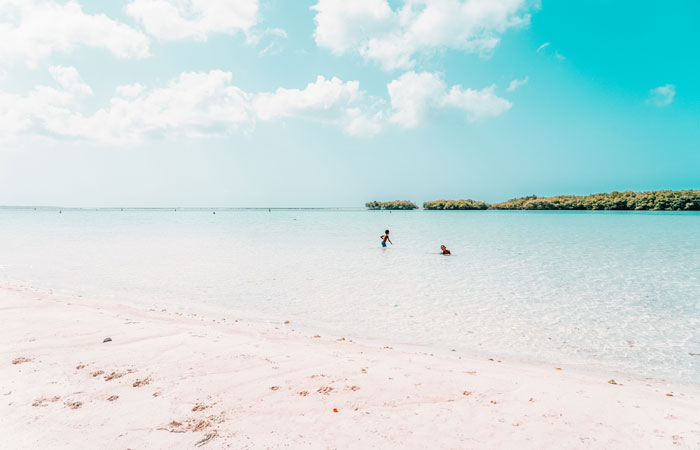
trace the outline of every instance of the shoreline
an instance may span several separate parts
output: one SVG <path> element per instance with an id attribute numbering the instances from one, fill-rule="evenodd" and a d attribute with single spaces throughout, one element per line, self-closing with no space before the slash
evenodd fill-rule
<path id="1" fill-rule="evenodd" d="M 700 397 L 697 386 L 621 377 L 612 384 L 600 375 L 560 369 L 549 364 L 490 360 L 442 354 L 408 344 L 394 345 L 368 340 L 321 336 L 290 324 L 185 315 L 178 311 L 91 302 L 84 298 L 54 295 L 27 288 L 0 285 L 0 304 L 7 322 L 2 332 L 0 382 L 3 397 L 0 430 L 18 448 L 93 446 L 103 448 L 190 448 L 196 444 L 213 448 L 274 448 L 287 446 L 310 448 L 588 448 L 697 448 L 700 444 Z"/>
<path id="2" fill-rule="evenodd" d="M 126 308 L 138 311 L 158 311 L 164 309 L 180 316 L 236 320 L 258 327 L 284 327 L 287 332 L 294 336 L 311 336 L 321 333 L 324 337 L 339 338 L 343 337 L 353 342 L 372 347 L 382 347 L 386 345 L 409 352 L 428 353 L 449 358 L 482 361 L 493 357 L 521 367 L 549 368 L 555 366 L 563 368 L 570 372 L 589 377 L 634 379 L 646 383 L 652 383 L 659 386 L 669 386 L 697 393 L 700 398 L 700 381 L 694 383 L 630 372 L 595 362 L 559 362 L 529 357 L 525 357 L 474 348 L 453 350 L 451 346 L 407 341 L 394 338 L 378 336 L 361 336 L 351 330 L 342 330 L 327 326 L 317 321 L 297 321 L 295 315 L 288 315 L 270 318 L 260 311 L 249 311 L 239 308 L 210 304 L 193 306 L 161 300 L 149 302 L 143 300 L 116 302 L 114 296 L 99 298 L 93 295 L 86 295 L 34 286 L 22 281 L 0 281 L 0 293 L 6 289 L 13 290 L 20 289 L 47 296 L 82 302 L 87 306 Z"/>

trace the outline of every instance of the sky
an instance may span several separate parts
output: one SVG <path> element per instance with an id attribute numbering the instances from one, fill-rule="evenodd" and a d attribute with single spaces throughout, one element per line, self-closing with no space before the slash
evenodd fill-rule
<path id="1" fill-rule="evenodd" d="M 700 3 L 684 1 L 650 2 L 584 0 L 577 2 L 521 0 L 133 0 L 0 0 L 0 204 L 90 207 L 354 207 L 371 200 L 473 199 L 493 202 L 526 195 L 585 194 L 618 190 L 700 189 L 700 27 Z"/>

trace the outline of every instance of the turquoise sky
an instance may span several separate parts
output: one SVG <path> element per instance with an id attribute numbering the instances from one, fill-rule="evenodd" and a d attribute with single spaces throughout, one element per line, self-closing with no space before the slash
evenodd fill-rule
<path id="1" fill-rule="evenodd" d="M 360 206 L 367 200 L 466 198 L 494 201 L 525 195 L 582 194 L 609 190 L 700 189 L 700 3 L 683 1 L 653 2 L 482 0 L 311 0 L 136 0 L 105 2 L 34 0 L 0 0 L 0 205 L 123 206 Z"/>

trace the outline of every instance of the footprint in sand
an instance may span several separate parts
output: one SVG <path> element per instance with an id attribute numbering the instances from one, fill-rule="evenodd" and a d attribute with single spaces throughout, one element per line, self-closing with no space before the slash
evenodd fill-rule
<path id="1" fill-rule="evenodd" d="M 151 378 L 149 377 L 147 377 L 142 379 L 138 379 L 131 385 L 134 387 L 139 387 L 150 384 Z"/>
<path id="2" fill-rule="evenodd" d="M 192 409 L 193 412 L 200 411 L 202 411 L 206 409 L 211 407 L 211 406 L 200 404 L 196 404 Z"/>
<path id="3" fill-rule="evenodd" d="M 196 447 L 200 447 L 206 444 L 212 439 L 218 435 L 216 430 L 213 430 L 213 431 L 207 434 L 200 440 L 196 443 L 195 444 Z"/>
<path id="4" fill-rule="evenodd" d="M 69 401 L 67 402 L 65 402 L 66 407 L 68 407 L 71 409 L 79 409 L 83 404 L 82 402 L 78 401 L 72 401 L 74 402 Z"/>
<path id="5" fill-rule="evenodd" d="M 33 361 L 33 358 L 19 357 L 12 360 L 12 364 L 15 365 Z"/>
<path id="6" fill-rule="evenodd" d="M 327 386 L 322 386 L 316 391 L 319 393 L 324 395 L 328 395 L 333 391 L 333 387 Z"/>
<path id="7" fill-rule="evenodd" d="M 109 374 L 104 376 L 104 380 L 107 381 L 123 377 L 124 375 L 129 374 L 135 372 L 135 370 L 131 369 L 130 369 L 125 372 L 120 371 L 120 372 L 113 371 Z"/>
<path id="8" fill-rule="evenodd" d="M 111 402 L 115 401 L 120 397 L 117 395 L 113 395 L 107 398 L 107 400 Z"/>
<path id="9" fill-rule="evenodd" d="M 54 396 L 53 398 L 49 399 L 44 398 L 36 399 L 32 404 L 33 407 L 43 407 L 47 406 L 47 402 L 56 402 L 60 400 L 60 396 Z"/>
<path id="10" fill-rule="evenodd" d="M 176 433 L 195 432 L 202 431 L 211 426 L 211 422 L 207 420 L 203 419 L 188 419 L 183 422 L 173 420 L 165 427 L 160 429 L 166 430 L 172 433 Z"/>

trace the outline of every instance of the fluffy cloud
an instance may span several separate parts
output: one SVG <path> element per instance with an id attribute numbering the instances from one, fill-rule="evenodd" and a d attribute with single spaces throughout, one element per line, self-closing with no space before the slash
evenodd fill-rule
<path id="1" fill-rule="evenodd" d="M 393 111 L 389 120 L 405 127 L 415 127 L 420 123 L 429 108 L 439 106 L 441 100 L 445 93 L 446 85 L 437 75 L 430 73 L 421 73 L 409 72 L 404 74 L 398 79 L 389 83 L 387 87 Z"/>
<path id="2" fill-rule="evenodd" d="M 53 66 L 48 70 L 60 88 L 45 86 L 37 86 L 25 96 L 7 93 L 0 91 L 0 139 L 12 137 L 23 132 L 32 131 L 40 133 L 47 131 L 41 124 L 53 123 L 55 119 L 69 112 L 68 108 L 84 97 L 92 94 L 92 90 L 80 77 L 77 71 L 73 67 Z"/>
<path id="3" fill-rule="evenodd" d="M 327 116 L 329 112 L 338 113 L 331 110 L 354 101 L 360 96 L 359 81 L 342 82 L 337 76 L 327 81 L 323 76 L 319 76 L 316 81 L 307 85 L 303 90 L 280 88 L 273 93 L 263 93 L 258 95 L 254 102 L 254 107 L 260 118 L 266 120 L 281 117 L 289 117 L 297 115 Z"/>
<path id="4" fill-rule="evenodd" d="M 258 0 L 131 0 L 126 7 L 127 13 L 141 23 L 149 34 L 163 40 L 193 39 L 200 41 L 206 41 L 210 33 L 220 33 L 233 34 L 240 31 L 246 32 L 259 22 Z"/>
<path id="5" fill-rule="evenodd" d="M 360 90 L 358 81 L 344 82 L 335 77 L 329 80 L 320 75 L 315 82 L 308 84 L 303 90 L 279 88 L 273 93 L 263 93 L 256 95 L 253 101 L 253 108 L 260 120 L 269 120 L 286 117 L 298 117 L 341 126 L 350 134 L 357 135 L 373 135 L 381 131 L 381 126 L 365 114 L 359 106 L 365 106 L 366 94 Z"/>
<path id="6" fill-rule="evenodd" d="M 675 85 L 671 84 L 667 84 L 650 90 L 650 94 L 649 101 L 650 101 L 657 106 L 661 107 L 666 106 L 672 103 L 674 99 L 676 92 Z"/>
<path id="7" fill-rule="evenodd" d="M 314 34 L 317 45 L 330 49 L 335 55 L 355 50 L 367 59 L 380 63 L 387 70 L 412 67 L 415 63 L 414 56 L 418 53 L 428 53 L 445 48 L 456 49 L 472 53 L 489 54 L 500 41 L 499 35 L 509 28 L 529 23 L 530 15 L 525 12 L 526 0 L 404 0 L 403 5 L 396 10 L 392 9 L 387 0 L 320 0 L 312 8 L 315 12 L 316 28 Z"/>
<path id="8" fill-rule="evenodd" d="M 116 97 L 111 99 L 109 107 L 101 109 L 90 115 L 84 115 L 67 110 L 64 114 L 44 123 L 45 128 L 57 134 L 112 144 L 132 143 L 142 141 L 148 136 L 160 136 L 170 134 L 182 135 L 191 137 L 225 135 L 233 130 L 250 127 L 253 122 L 254 117 L 249 105 L 250 101 L 249 95 L 237 87 L 231 85 L 231 73 L 215 70 L 205 73 L 183 73 L 164 87 L 136 93 L 136 89 L 127 89 L 133 96 L 129 98 Z"/>
<path id="9" fill-rule="evenodd" d="M 374 110 L 370 101 L 360 89 L 357 81 L 343 82 L 337 78 L 327 79 L 319 77 L 303 89 L 280 89 L 270 93 L 248 93 L 232 84 L 232 73 L 218 70 L 202 73 L 182 73 L 164 87 L 149 89 L 138 83 L 118 87 L 108 106 L 89 114 L 82 113 L 83 99 L 93 93 L 73 67 L 54 66 L 49 70 L 59 88 L 39 85 L 25 96 L 0 92 L 0 140 L 12 139 L 27 133 L 66 137 L 115 145 L 138 143 L 150 137 L 175 136 L 199 137 L 206 136 L 225 136 L 236 130 L 246 132 L 252 129 L 257 121 L 269 121 L 284 118 L 300 118 L 343 127 L 349 135 L 373 135 L 381 130 L 380 120 L 381 112 Z"/>
<path id="10" fill-rule="evenodd" d="M 494 95 L 495 85 L 491 85 L 480 90 L 476 90 L 468 88 L 464 89 L 461 86 L 457 85 L 451 88 L 448 94 L 443 97 L 441 104 L 445 106 L 457 108 L 466 112 L 468 121 L 472 122 L 491 117 L 496 117 L 511 108 L 512 103 L 505 99 Z"/>
<path id="11" fill-rule="evenodd" d="M 383 29 L 393 26 L 395 21 L 395 13 L 385 0 L 356 0 L 352 1 L 320 0 L 312 9 L 316 11 L 315 21 L 316 25 L 314 37 L 318 45 L 331 49 L 334 53 L 339 54 L 356 47 L 366 36 L 380 33 Z"/>
<path id="12" fill-rule="evenodd" d="M 49 70 L 56 86 L 37 86 L 25 96 L 0 91 L 0 140 L 10 140 L 26 135 L 45 135 L 115 145 L 139 143 L 151 138 L 225 136 L 237 131 L 245 133 L 252 131 L 257 122 L 295 118 L 340 127 L 349 135 L 374 136 L 393 123 L 407 129 L 419 125 L 431 110 L 450 108 L 465 111 L 469 122 L 500 115 L 511 107 L 510 101 L 495 95 L 493 85 L 476 91 L 456 85 L 449 88 L 438 74 L 408 72 L 387 85 L 390 102 L 375 98 L 362 91 L 358 81 L 343 81 L 335 77 L 328 79 L 321 76 L 301 89 L 280 88 L 273 92 L 249 93 L 232 84 L 232 73 L 218 70 L 199 73 L 183 73 L 163 87 L 149 88 L 138 83 L 119 86 L 108 105 L 88 114 L 84 100 L 93 93 L 74 67 L 52 66 Z"/>
<path id="13" fill-rule="evenodd" d="M 392 110 L 389 120 L 406 128 L 415 127 L 421 122 L 424 116 L 430 109 L 445 108 L 456 108 L 466 112 L 468 121 L 473 122 L 485 118 L 498 116 L 509 109 L 512 105 L 508 100 L 494 95 L 495 86 L 491 86 L 478 90 L 467 88 L 465 89 L 458 85 L 452 86 L 448 92 L 446 83 L 436 74 L 409 72 L 388 84 L 388 89 Z"/>
<path id="14" fill-rule="evenodd" d="M 120 58 L 143 58 L 149 56 L 149 42 L 145 35 L 127 25 L 113 20 L 102 14 L 86 14 L 75 0 L 60 3 L 54 0 L 0 0 L 0 64 L 12 64 L 19 61 L 31 67 L 36 66 L 39 61 L 55 52 L 67 52 L 78 46 L 104 48 Z"/>
<path id="15" fill-rule="evenodd" d="M 529 77 L 527 76 L 521 80 L 515 79 L 512 80 L 509 85 L 507 89 L 508 92 L 512 92 L 516 90 L 519 87 L 528 83 L 529 79 Z"/>

